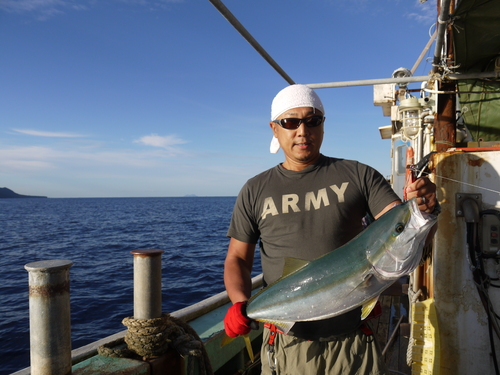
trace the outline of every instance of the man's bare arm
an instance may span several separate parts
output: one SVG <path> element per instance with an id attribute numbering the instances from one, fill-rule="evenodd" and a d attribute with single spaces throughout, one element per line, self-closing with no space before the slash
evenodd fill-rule
<path id="1" fill-rule="evenodd" d="M 252 286 L 251 281 L 251 275 L 254 259 L 254 254 L 256 245 L 242 242 L 231 237 L 229 245 L 228 252 L 225 260 L 224 269 L 224 283 L 230 299 L 234 303 L 248 300 L 251 295 Z"/>

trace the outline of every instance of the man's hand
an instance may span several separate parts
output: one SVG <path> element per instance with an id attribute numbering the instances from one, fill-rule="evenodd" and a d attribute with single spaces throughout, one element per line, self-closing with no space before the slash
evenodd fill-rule
<path id="1" fill-rule="evenodd" d="M 432 182 L 426 177 L 418 179 L 406 187 L 407 199 L 409 200 L 417 196 L 417 203 L 420 210 L 431 213 L 434 209 L 437 204 L 436 191 L 436 185 Z"/>
<path id="2" fill-rule="evenodd" d="M 246 316 L 246 302 L 237 302 L 229 308 L 224 319 L 224 326 L 226 334 L 230 337 L 236 337 L 240 335 L 244 335 L 250 333 L 252 320 Z"/>

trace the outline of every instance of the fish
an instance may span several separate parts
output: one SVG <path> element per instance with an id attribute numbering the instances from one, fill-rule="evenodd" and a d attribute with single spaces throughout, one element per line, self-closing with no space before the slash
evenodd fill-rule
<path id="1" fill-rule="evenodd" d="M 402 276 L 410 274 L 420 263 L 426 238 L 429 232 L 437 220 L 436 216 L 419 211 L 415 198 L 392 208 L 346 244 L 312 261 L 289 258 L 285 259 L 285 265 L 282 277 L 257 293 L 248 300 L 246 312 L 250 319 L 275 324 L 283 333 L 288 333 L 296 322 L 313 321 L 331 318 L 345 313 L 362 305 L 361 319 L 366 318 L 375 305 L 380 294 Z"/>

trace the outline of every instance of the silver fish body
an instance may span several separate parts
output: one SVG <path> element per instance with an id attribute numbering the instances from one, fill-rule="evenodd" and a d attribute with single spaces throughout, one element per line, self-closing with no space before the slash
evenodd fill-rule
<path id="1" fill-rule="evenodd" d="M 415 199 L 394 207 L 348 243 L 341 247 L 310 262 L 295 260 L 286 260 L 296 270 L 284 276 L 258 293 L 248 301 L 247 314 L 252 319 L 274 323 L 287 332 L 295 322 L 320 320 L 340 315 L 372 301 L 400 277 L 410 273 L 417 267 L 421 259 L 423 247 L 428 233 L 438 217 L 420 212 Z"/>

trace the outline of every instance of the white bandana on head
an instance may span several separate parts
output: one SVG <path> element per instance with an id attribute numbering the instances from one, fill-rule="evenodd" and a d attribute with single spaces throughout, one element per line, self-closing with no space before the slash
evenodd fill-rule
<path id="1" fill-rule="evenodd" d="M 271 120 L 274 121 L 285 112 L 293 108 L 306 107 L 311 107 L 320 110 L 324 115 L 325 112 L 320 98 L 312 89 L 305 85 L 299 84 L 295 84 L 285 88 L 278 93 L 273 100 L 271 108 Z M 280 147 L 278 139 L 274 135 L 271 142 L 270 151 L 272 153 L 277 153 Z"/>

